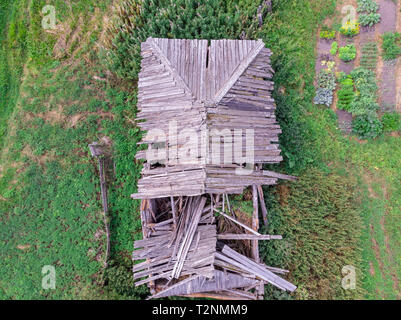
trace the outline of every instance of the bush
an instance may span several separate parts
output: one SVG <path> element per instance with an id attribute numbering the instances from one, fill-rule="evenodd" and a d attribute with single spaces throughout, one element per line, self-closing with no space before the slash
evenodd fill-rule
<path id="1" fill-rule="evenodd" d="M 356 116 L 358 115 L 362 115 L 367 113 L 376 112 L 379 108 L 379 106 L 375 100 L 376 96 L 368 96 L 360 94 L 353 99 L 353 100 L 350 104 L 348 110 L 351 113 Z"/>
<path id="2" fill-rule="evenodd" d="M 372 26 L 377 23 L 379 23 L 381 19 L 381 15 L 377 13 L 372 13 L 368 14 L 360 14 L 359 17 L 359 21 L 360 25 L 365 26 Z"/>
<path id="3" fill-rule="evenodd" d="M 401 39 L 401 34 L 400 34 L 396 32 L 389 32 L 382 35 L 383 42 L 382 46 L 383 52 L 383 59 L 389 61 L 387 60 L 392 60 L 397 58 L 401 53 L 400 41 Z"/>
<path id="4" fill-rule="evenodd" d="M 391 113 L 384 113 L 381 119 L 383 126 L 383 130 L 384 132 L 401 131 L 401 116 L 399 113 L 395 112 L 391 112 Z"/>
<path id="5" fill-rule="evenodd" d="M 375 75 L 373 71 L 359 67 L 359 68 L 354 69 L 350 74 L 354 81 L 355 86 L 357 91 L 357 95 L 369 96 L 370 97 L 375 100 L 376 100 L 376 95 L 378 87 L 377 87 Z"/>
<path id="6" fill-rule="evenodd" d="M 347 21 L 340 29 L 340 33 L 346 36 L 353 36 L 357 35 L 360 31 L 360 26 L 358 22 L 356 21 Z"/>
<path id="7" fill-rule="evenodd" d="M 358 3 L 357 12 L 361 12 L 374 13 L 379 9 L 379 5 L 373 0 L 358 0 Z"/>
<path id="8" fill-rule="evenodd" d="M 370 113 L 372 112 L 361 115 L 354 118 L 352 124 L 353 128 L 353 132 L 358 135 L 359 139 L 373 139 L 377 137 L 382 133 L 383 129 L 383 124 L 379 119 L 376 113 Z"/>
<path id="9" fill-rule="evenodd" d="M 346 62 L 354 60 L 356 56 L 356 49 L 355 45 L 351 44 L 340 48 L 339 49 L 339 55 L 340 59 Z"/>
<path id="10" fill-rule="evenodd" d="M 330 52 L 334 57 L 337 53 L 338 49 L 338 43 L 335 41 L 334 41 L 331 46 Z"/>
<path id="11" fill-rule="evenodd" d="M 354 85 L 356 90 L 356 95 L 354 99 L 349 106 L 349 111 L 354 115 L 362 115 L 368 113 L 373 113 L 379 109 L 379 105 L 377 103 L 377 87 L 375 75 L 373 71 L 369 70 L 360 67 L 353 70 L 350 74 L 354 81 Z"/>

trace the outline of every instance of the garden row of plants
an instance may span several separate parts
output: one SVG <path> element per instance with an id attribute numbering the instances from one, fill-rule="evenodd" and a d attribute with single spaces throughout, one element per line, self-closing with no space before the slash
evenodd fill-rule
<path id="1" fill-rule="evenodd" d="M 360 27 L 371 27 L 380 22 L 381 16 L 378 12 L 379 6 L 376 1 L 372 0 L 357 0 L 357 11 L 359 15 L 358 19 L 352 19 L 346 22 L 345 24 L 338 28 L 330 28 L 325 26 L 320 33 L 320 37 L 324 39 L 332 40 L 336 38 L 337 31 L 341 33 L 342 35 L 351 37 L 357 35 L 360 31 Z"/>
<path id="2" fill-rule="evenodd" d="M 353 133 L 357 135 L 360 139 L 368 139 L 375 138 L 384 132 L 401 131 L 401 116 L 395 112 L 383 114 L 380 119 L 378 115 L 379 108 L 377 93 L 378 88 L 376 82 L 375 73 L 371 70 L 361 67 L 356 68 L 348 75 L 343 72 L 335 74 L 333 70 L 334 66 L 334 62 L 325 62 L 326 68 L 322 69 L 319 74 L 317 80 L 317 89 L 314 103 L 320 105 L 325 105 L 330 107 L 333 101 L 334 92 L 338 86 L 337 96 L 338 96 L 337 108 L 351 113 L 353 117 L 352 126 Z"/>

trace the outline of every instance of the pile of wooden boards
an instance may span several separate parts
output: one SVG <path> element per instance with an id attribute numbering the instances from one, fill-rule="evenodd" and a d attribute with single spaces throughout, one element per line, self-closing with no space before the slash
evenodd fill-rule
<path id="1" fill-rule="evenodd" d="M 138 191 L 131 198 L 141 199 L 141 215 L 143 239 L 134 243 L 133 260 L 145 260 L 133 266 L 136 285 L 148 284 L 154 299 L 173 295 L 225 299 L 260 299 L 264 292 L 264 285 L 268 283 L 282 290 L 293 291 L 296 287 L 278 275 L 288 272 L 279 268 L 265 266 L 259 259 L 258 240 L 281 240 L 281 235 L 260 235 L 259 230 L 259 205 L 263 221 L 267 225 L 267 211 L 263 195 L 262 185 L 275 185 L 279 179 L 294 180 L 295 177 L 261 169 L 263 164 L 273 164 L 282 161 L 281 151 L 278 144 L 281 129 L 275 118 L 276 106 L 271 94 L 274 84 L 272 80 L 274 72 L 270 64 L 271 51 L 265 47 L 262 40 L 196 40 L 148 38 L 141 46 L 142 60 L 138 83 L 138 126 L 146 132 L 139 144 L 148 147 L 136 153 L 136 158 L 145 160 L 138 184 Z M 248 188 L 252 189 L 253 214 L 251 223 L 237 218 L 229 200 L 229 194 L 241 194 Z M 219 233 L 221 221 L 237 227 L 228 232 Z M 249 251 L 233 250 L 242 244 L 251 246 Z"/>
<path id="2" fill-rule="evenodd" d="M 143 201 L 141 211 L 144 234 L 144 239 L 135 241 L 134 246 L 137 250 L 133 251 L 133 260 L 146 260 L 134 265 L 133 269 L 136 285 L 148 284 L 153 294 L 150 298 L 160 298 L 174 295 L 187 296 L 200 296 L 224 299 L 257 299 L 263 295 L 262 290 L 264 284 L 269 283 L 280 289 L 288 291 L 294 291 L 296 287 L 277 275 L 288 272 L 278 268 L 268 267 L 263 264 L 237 252 L 228 245 L 225 241 L 260 240 L 281 239 L 281 236 L 263 235 L 237 220 L 232 211 L 228 197 L 216 195 L 210 195 L 210 197 L 202 196 L 156 199 Z M 217 234 L 215 219 L 216 213 L 240 226 L 247 233 L 239 234 Z"/>

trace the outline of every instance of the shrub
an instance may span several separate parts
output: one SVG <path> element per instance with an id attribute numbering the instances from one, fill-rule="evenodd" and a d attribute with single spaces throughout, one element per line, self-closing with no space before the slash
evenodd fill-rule
<path id="1" fill-rule="evenodd" d="M 389 61 L 387 60 L 392 60 L 397 58 L 401 53 L 400 41 L 401 39 L 401 34 L 400 34 L 396 32 L 389 32 L 382 35 L 383 42 L 382 46 L 383 52 L 383 59 Z"/>
<path id="2" fill-rule="evenodd" d="M 319 105 L 325 105 L 328 107 L 330 107 L 333 101 L 333 91 L 329 89 L 325 88 L 318 88 L 316 92 L 316 95 L 314 99 L 314 104 Z"/>
<path id="3" fill-rule="evenodd" d="M 357 35 L 360 31 L 360 26 L 358 22 L 354 20 L 350 21 L 347 21 L 340 29 L 340 33 L 346 36 L 353 36 Z"/>
<path id="4" fill-rule="evenodd" d="M 335 41 L 334 41 L 331 46 L 330 52 L 334 57 L 337 53 L 338 49 L 338 43 Z"/>
<path id="5" fill-rule="evenodd" d="M 349 110 L 349 106 L 352 102 L 354 99 L 354 94 L 355 96 L 354 89 L 354 84 L 351 76 L 348 76 L 340 82 L 340 89 L 337 94 L 338 96 L 338 107 L 339 109 L 348 111 Z"/>
<path id="6" fill-rule="evenodd" d="M 377 23 L 379 23 L 381 19 L 381 15 L 377 13 L 371 13 L 367 14 L 360 14 L 359 17 L 359 21 L 360 25 L 365 26 L 372 26 Z"/>
<path id="7" fill-rule="evenodd" d="M 401 116 L 399 113 L 395 112 L 391 112 L 391 113 L 384 113 L 381 119 L 383 126 L 383 130 L 384 132 L 401 131 Z"/>
<path id="8" fill-rule="evenodd" d="M 379 6 L 376 1 L 372 0 L 358 0 L 358 4 L 357 11 L 359 12 L 376 13 L 379 8 Z"/>
<path id="9" fill-rule="evenodd" d="M 382 133 L 383 129 L 383 124 L 379 119 L 376 113 L 370 113 L 372 112 L 355 117 L 352 121 L 353 131 L 360 139 L 373 139 L 377 137 Z"/>
<path id="10" fill-rule="evenodd" d="M 335 39 L 336 35 L 336 31 L 334 30 L 322 30 L 320 33 L 320 38 L 326 39 L 330 40 Z"/>
<path id="11" fill-rule="evenodd" d="M 354 69 L 350 74 L 354 81 L 354 82 L 357 92 L 358 95 L 369 96 L 373 99 L 376 99 L 376 94 L 378 87 L 377 87 L 375 75 L 373 71 L 359 67 L 359 68 Z"/>
<path id="12" fill-rule="evenodd" d="M 354 60 L 356 56 L 356 49 L 355 45 L 352 44 L 339 48 L 339 55 L 340 59 L 347 62 L 350 61 Z"/>

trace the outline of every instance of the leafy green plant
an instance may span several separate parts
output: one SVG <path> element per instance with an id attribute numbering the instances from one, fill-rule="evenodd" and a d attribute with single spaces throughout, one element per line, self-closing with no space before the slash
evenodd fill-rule
<path id="1" fill-rule="evenodd" d="M 316 95 L 314 99 L 314 104 L 321 105 L 325 105 L 328 107 L 330 107 L 333 101 L 333 91 L 329 89 L 325 88 L 318 88 L 316 91 Z"/>
<path id="2" fill-rule="evenodd" d="M 335 41 L 334 41 L 331 46 L 331 47 L 330 51 L 331 55 L 335 56 L 337 54 L 338 48 L 338 43 Z"/>
<path id="3" fill-rule="evenodd" d="M 336 35 L 336 31 L 334 30 L 322 30 L 320 33 L 320 38 L 325 39 L 326 39 L 330 40 L 335 39 Z"/>
<path id="4" fill-rule="evenodd" d="M 322 69 L 319 74 L 317 80 L 318 89 L 317 89 L 315 98 L 314 99 L 314 103 L 320 105 L 332 106 L 331 105 L 333 100 L 333 91 L 335 90 L 336 86 L 336 81 L 335 76 L 333 72 L 326 69 Z"/>
<path id="5" fill-rule="evenodd" d="M 356 48 L 354 44 L 350 44 L 339 48 L 339 55 L 340 59 L 346 62 L 348 62 L 354 60 L 356 56 Z"/>
<path id="6" fill-rule="evenodd" d="M 343 25 L 341 26 L 340 31 L 341 34 L 347 36 L 351 37 L 356 35 L 359 34 L 360 30 L 360 26 L 358 22 L 354 20 L 350 21 L 348 21 Z"/>
<path id="7" fill-rule="evenodd" d="M 376 1 L 372 0 L 358 0 L 357 2 L 358 6 L 357 8 L 357 12 L 362 13 L 360 12 L 375 13 L 379 8 L 379 6 Z"/>
<path id="8" fill-rule="evenodd" d="M 354 91 L 354 85 L 353 80 L 351 76 L 348 76 L 340 82 L 340 88 L 337 93 L 338 99 L 338 105 L 337 103 L 338 108 L 344 110 L 349 111 L 349 105 L 353 102 L 355 94 Z"/>
<path id="9" fill-rule="evenodd" d="M 359 94 L 354 97 L 353 101 L 349 103 L 348 111 L 354 115 L 363 115 L 363 114 L 376 112 L 379 108 L 379 107 L 378 103 L 374 100 L 375 96 L 366 95 L 360 94 Z"/>
<path id="10" fill-rule="evenodd" d="M 376 113 L 369 112 L 361 115 L 356 116 L 353 120 L 352 124 L 353 128 L 353 132 L 361 139 L 373 139 L 377 137 L 382 133 L 383 129 L 383 125 Z"/>
<path id="11" fill-rule="evenodd" d="M 367 14 L 360 14 L 359 17 L 359 21 L 360 25 L 365 26 L 372 26 L 375 24 L 379 23 L 381 19 L 381 15 L 378 13 L 371 13 Z"/>
<path id="12" fill-rule="evenodd" d="M 382 47 L 383 51 L 382 55 L 384 60 L 392 60 L 397 58 L 401 53 L 401 34 L 397 32 L 389 32 L 384 34 L 383 33 L 382 40 L 383 40 Z"/>
<path id="13" fill-rule="evenodd" d="M 383 130 L 384 132 L 401 131 L 401 116 L 399 113 L 395 112 L 390 112 L 392 113 L 384 113 L 381 118 L 381 119 L 383 126 Z"/>
<path id="14" fill-rule="evenodd" d="M 379 105 L 377 103 L 377 87 L 375 75 L 373 71 L 369 70 L 360 67 L 353 70 L 350 74 L 354 81 L 354 85 L 356 90 L 356 94 L 354 100 L 350 103 L 348 111 L 355 115 L 362 115 L 368 113 L 373 113 L 379 109 Z"/>
<path id="15" fill-rule="evenodd" d="M 336 86 L 336 81 L 334 73 L 324 69 L 322 70 L 321 70 L 318 76 L 317 81 L 318 87 L 325 88 L 331 90 L 335 90 Z"/>

